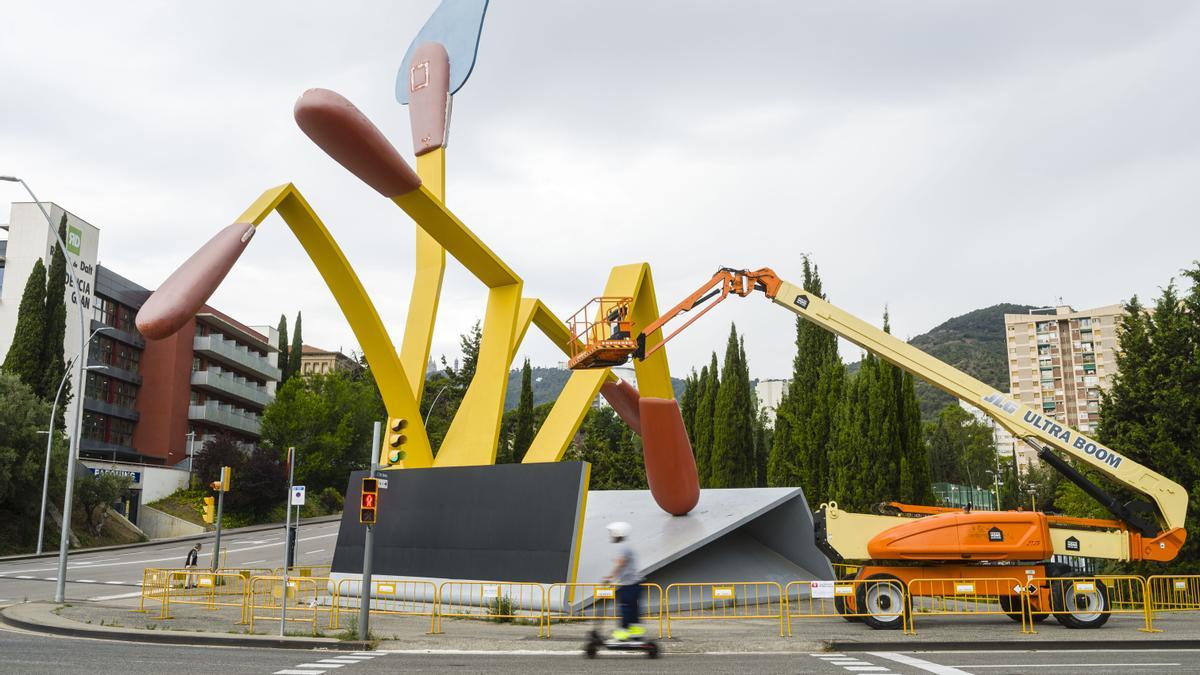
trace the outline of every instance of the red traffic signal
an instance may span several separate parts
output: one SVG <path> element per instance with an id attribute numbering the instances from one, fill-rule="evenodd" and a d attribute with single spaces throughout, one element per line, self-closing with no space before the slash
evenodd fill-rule
<path id="1" fill-rule="evenodd" d="M 378 494 L 378 480 L 370 477 L 364 477 L 362 480 L 362 485 L 360 507 L 360 524 L 374 524 L 376 521 L 376 514 Z"/>

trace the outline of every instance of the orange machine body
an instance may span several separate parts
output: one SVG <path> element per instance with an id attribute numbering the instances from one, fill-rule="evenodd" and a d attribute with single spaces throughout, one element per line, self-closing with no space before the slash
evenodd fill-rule
<path id="1" fill-rule="evenodd" d="M 997 512 L 960 512 L 944 513 L 915 519 L 882 532 L 868 541 L 868 552 L 873 560 L 950 561 L 1040 561 L 1049 559 L 1053 553 L 1047 517 L 1040 512 L 1001 511 Z"/>

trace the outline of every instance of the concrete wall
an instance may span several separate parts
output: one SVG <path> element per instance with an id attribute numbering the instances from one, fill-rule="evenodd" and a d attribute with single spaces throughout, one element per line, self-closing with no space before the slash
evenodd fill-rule
<path id="1" fill-rule="evenodd" d="M 140 501 L 143 505 L 163 498 L 187 486 L 189 475 L 188 471 L 173 468 L 146 466 L 142 469 L 143 473 L 141 485 L 142 492 Z"/>
<path id="2" fill-rule="evenodd" d="M 151 539 L 157 539 L 205 533 L 206 528 L 170 515 L 147 506 L 142 505 L 139 513 L 140 529 Z"/>

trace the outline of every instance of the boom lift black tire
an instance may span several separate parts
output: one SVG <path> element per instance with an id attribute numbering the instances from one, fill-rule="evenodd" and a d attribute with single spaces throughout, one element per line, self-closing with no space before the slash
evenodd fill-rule
<path id="1" fill-rule="evenodd" d="M 1018 597 L 1010 596 L 999 596 L 999 603 L 1001 608 L 1011 620 L 1021 623 L 1021 602 Z M 1042 623 L 1050 614 L 1033 614 L 1029 616 L 1033 623 Z"/>
<path id="2" fill-rule="evenodd" d="M 834 597 L 835 610 L 845 621 L 853 623 L 860 622 L 863 617 L 851 615 L 856 611 L 852 608 L 847 607 L 846 598 L 843 596 Z"/>
<path id="3" fill-rule="evenodd" d="M 860 620 L 868 626 L 877 630 L 893 630 L 902 628 L 907 620 L 909 608 L 904 603 L 904 585 L 897 577 L 887 574 L 876 574 L 868 577 L 864 581 L 893 582 L 891 583 L 862 583 L 858 585 L 856 596 L 856 606 L 863 615 Z"/>
<path id="4" fill-rule="evenodd" d="M 1094 580 L 1095 590 L 1091 592 L 1077 593 L 1075 589 L 1075 581 L 1068 579 L 1051 581 L 1051 607 L 1057 621 L 1066 628 L 1079 629 L 1099 628 L 1105 624 L 1110 617 L 1109 611 L 1111 607 L 1106 585 L 1101 580 Z"/>

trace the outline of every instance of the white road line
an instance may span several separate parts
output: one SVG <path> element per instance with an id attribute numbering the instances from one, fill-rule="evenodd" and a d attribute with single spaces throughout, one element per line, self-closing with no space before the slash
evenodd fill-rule
<path id="1" fill-rule="evenodd" d="M 105 584 L 110 585 L 122 585 L 126 583 L 127 582 L 115 581 L 106 581 Z"/>
<path id="2" fill-rule="evenodd" d="M 306 669 L 320 669 L 324 670 L 332 668 L 338 668 L 345 664 L 338 664 L 308 663 L 298 664 L 295 668 Z"/>
<path id="3" fill-rule="evenodd" d="M 48 581 L 57 581 L 57 578 L 55 577 L 46 577 L 41 580 Z"/>
<path id="4" fill-rule="evenodd" d="M 242 564 L 245 565 L 250 565 L 257 564 L 265 562 L 265 560 L 257 560 L 253 561 L 250 561 Z"/>
<path id="5" fill-rule="evenodd" d="M 101 601 L 121 599 L 140 596 L 142 591 L 135 591 L 135 592 L 112 595 L 92 597 L 87 599 L 90 601 Z"/>
<path id="6" fill-rule="evenodd" d="M 855 672 L 874 672 L 887 671 L 890 669 L 880 666 L 867 665 L 863 666 L 842 666 L 847 670 Z"/>
<path id="7" fill-rule="evenodd" d="M 86 579 L 81 579 L 77 580 L 74 580 L 75 583 L 86 583 L 90 584 L 99 583 L 94 580 Z M 73 581 L 69 579 L 68 579 L 68 581 Z"/>
<path id="8" fill-rule="evenodd" d="M 985 665 L 965 664 L 960 667 L 973 668 L 1011 668 L 1015 669 L 1032 668 L 1079 668 L 1102 667 L 1115 667 L 1126 666 L 1132 668 L 1141 668 L 1155 666 L 1180 666 L 1182 663 L 1139 663 L 1070 663 L 1064 664 L 1060 663 L 1046 664 L 991 664 Z"/>
<path id="9" fill-rule="evenodd" d="M 279 671 L 275 671 L 275 675 L 321 675 L 326 671 L 322 670 L 290 669 L 284 669 Z"/>
<path id="10" fill-rule="evenodd" d="M 333 664 L 344 665 L 349 664 L 358 663 L 358 660 L 354 659 L 344 659 L 337 657 L 326 659 L 320 660 L 320 663 L 329 664 Z"/>
<path id="11" fill-rule="evenodd" d="M 33 579 L 34 577 L 26 575 L 19 575 L 14 578 L 28 580 Z"/>
<path id="12" fill-rule="evenodd" d="M 954 667 L 941 665 L 928 661 L 903 654 L 892 652 L 870 652 L 871 655 L 914 667 L 938 675 L 971 675 L 966 671 Z"/>
<path id="13" fill-rule="evenodd" d="M 317 549 L 310 551 L 306 552 L 307 555 L 310 555 L 323 552 L 327 549 L 321 548 L 323 549 Z"/>

